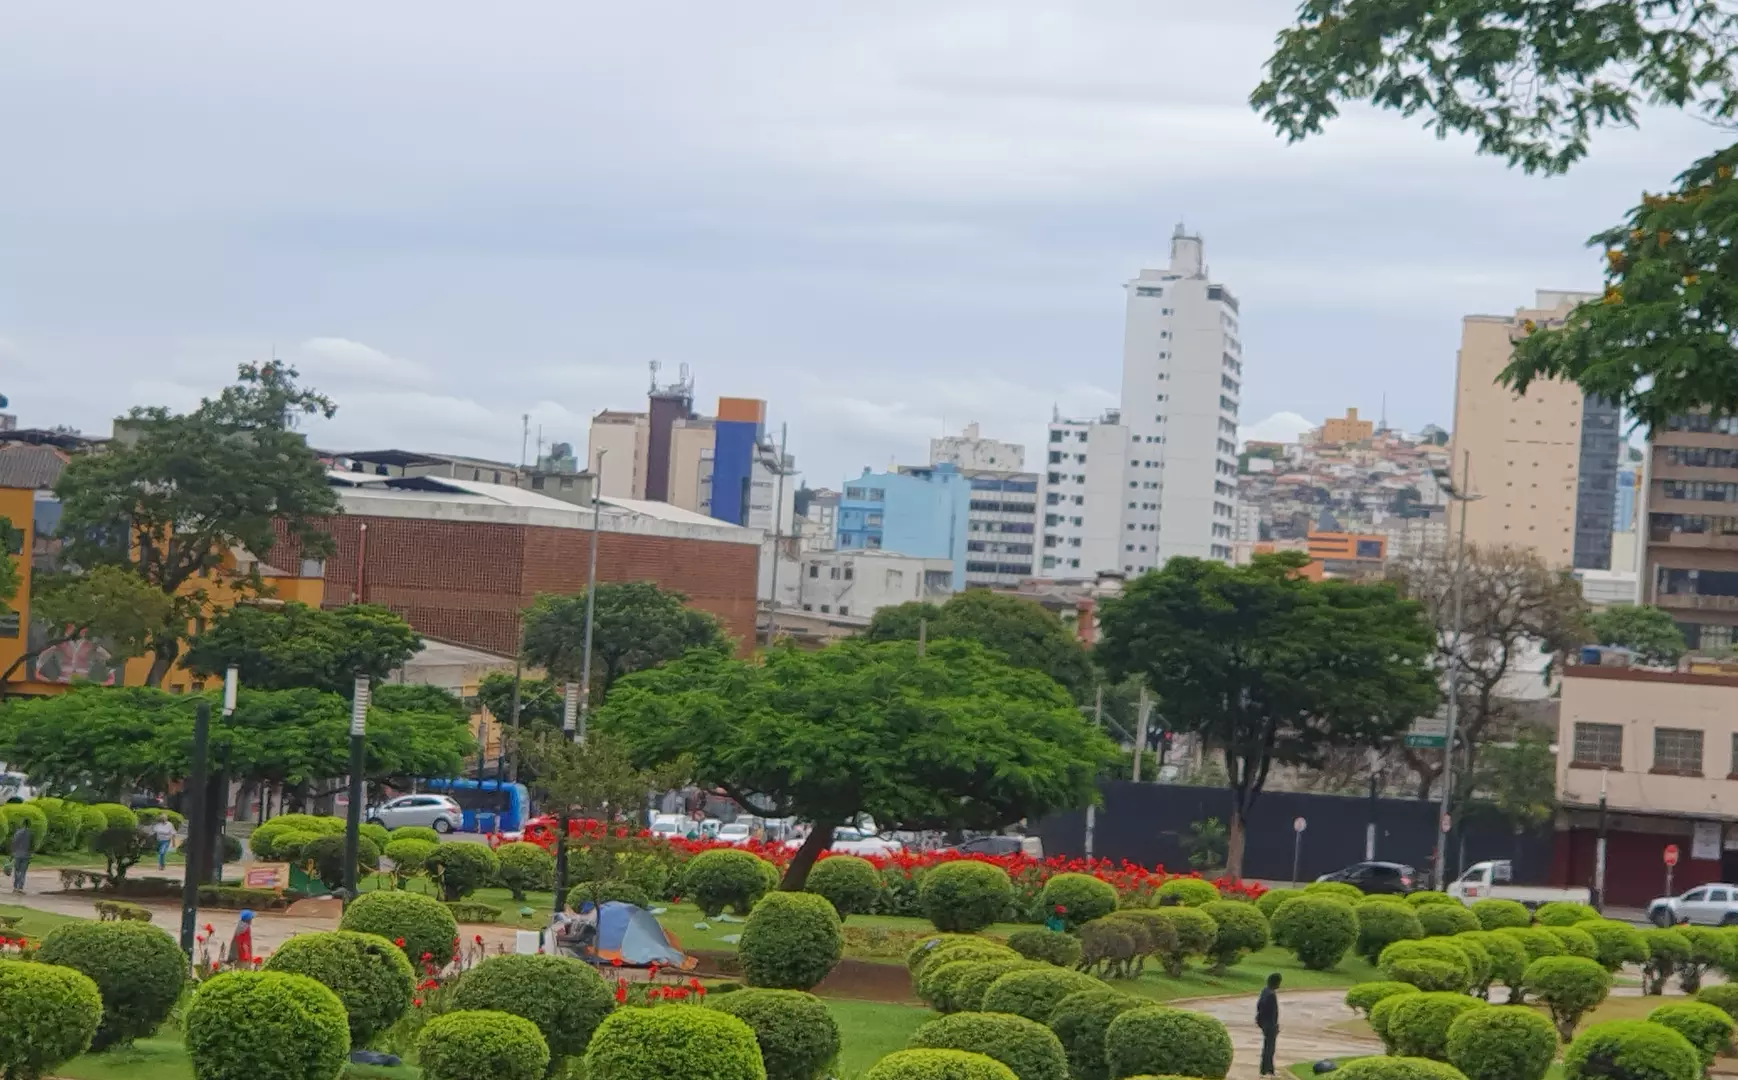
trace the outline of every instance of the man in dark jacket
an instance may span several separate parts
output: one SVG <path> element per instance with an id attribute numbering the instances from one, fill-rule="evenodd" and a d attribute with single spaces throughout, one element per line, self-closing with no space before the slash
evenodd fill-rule
<path id="1" fill-rule="evenodd" d="M 1281 974 L 1276 972 L 1269 975 L 1258 999 L 1255 1018 L 1257 1026 L 1263 1034 L 1263 1042 L 1260 1064 L 1260 1075 L 1266 1077 L 1276 1075 L 1274 1058 L 1276 1041 L 1279 1028 L 1279 1005 L 1276 991 L 1281 982 Z"/>
<path id="2" fill-rule="evenodd" d="M 26 825 L 20 825 L 11 838 L 9 853 L 13 870 L 13 893 L 18 894 L 23 893 L 28 865 L 33 854 L 31 833 Z"/>

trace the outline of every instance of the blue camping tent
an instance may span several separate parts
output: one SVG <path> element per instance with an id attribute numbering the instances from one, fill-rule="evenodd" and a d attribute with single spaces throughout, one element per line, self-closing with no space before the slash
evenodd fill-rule
<path id="1" fill-rule="evenodd" d="M 618 960 L 625 965 L 644 967 L 653 964 L 687 970 L 694 968 L 698 960 L 685 954 L 676 941 L 658 922 L 650 912 L 633 904 L 611 901 L 602 904 L 599 914 L 595 954 L 598 960 L 607 963 Z"/>

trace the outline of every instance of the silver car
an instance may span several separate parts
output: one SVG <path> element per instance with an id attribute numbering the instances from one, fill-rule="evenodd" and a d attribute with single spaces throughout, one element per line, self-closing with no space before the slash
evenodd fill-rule
<path id="1" fill-rule="evenodd" d="M 1738 886 L 1725 883 L 1710 883 L 1692 889 L 1679 896 L 1657 898 L 1648 905 L 1648 919 L 1657 925 L 1663 927 L 1684 923 L 1700 925 L 1722 926 L 1738 924 Z"/>
<path id="2" fill-rule="evenodd" d="M 370 808 L 366 816 L 368 821 L 392 829 L 407 826 L 431 827 L 442 835 L 459 831 L 462 826 L 462 811 L 457 802 L 449 796 L 428 794 L 414 794 L 397 797 L 380 806 Z"/>

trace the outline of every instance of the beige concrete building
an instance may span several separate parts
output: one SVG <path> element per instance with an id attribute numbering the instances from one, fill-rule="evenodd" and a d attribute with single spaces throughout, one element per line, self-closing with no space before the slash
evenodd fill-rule
<path id="1" fill-rule="evenodd" d="M 1585 398 L 1577 385 L 1554 381 L 1534 383 L 1522 397 L 1496 381 L 1512 356 L 1512 341 L 1525 333 L 1527 322 L 1541 327 L 1561 323 L 1571 310 L 1594 294 L 1540 290 L 1533 307 L 1518 309 L 1512 316 L 1472 315 L 1465 317 L 1458 359 L 1452 465 L 1456 487 L 1480 497 L 1467 508 L 1467 541 L 1484 546 L 1512 546 L 1533 549 L 1551 566 L 1609 570 L 1620 436 L 1618 409 L 1611 403 Z"/>
<path id="2" fill-rule="evenodd" d="M 647 413 L 606 410 L 593 417 L 589 433 L 587 461 L 595 466 L 603 452 L 599 492 L 602 497 L 640 499 L 645 498 L 649 428 Z"/>
<path id="3" fill-rule="evenodd" d="M 1342 444 L 1359 442 L 1371 438 L 1374 432 L 1374 424 L 1367 420 L 1359 420 L 1357 408 L 1348 408 L 1345 418 L 1328 418 L 1320 430 L 1319 442 L 1326 444 Z"/>
<path id="4" fill-rule="evenodd" d="M 1643 599 L 1670 612 L 1693 650 L 1706 652 L 1738 645 L 1738 418 L 1714 418 L 1704 413 L 1672 418 L 1664 431 L 1654 432 L 1650 445 L 1646 492 L 1646 544 L 1642 577 Z"/>

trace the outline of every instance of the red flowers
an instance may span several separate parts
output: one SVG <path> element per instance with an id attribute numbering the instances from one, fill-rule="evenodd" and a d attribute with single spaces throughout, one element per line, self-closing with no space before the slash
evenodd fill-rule
<path id="1" fill-rule="evenodd" d="M 625 980 L 618 980 L 614 996 L 618 1004 L 627 1002 L 628 992 L 627 985 Z"/>
<path id="2" fill-rule="evenodd" d="M 1065 905 L 1058 903 L 1053 908 L 1055 914 L 1061 915 L 1066 914 L 1067 910 Z"/>
<path id="3" fill-rule="evenodd" d="M 424 952 L 421 957 L 421 960 L 426 963 L 432 960 L 433 953 L 429 952 Z"/>
<path id="4" fill-rule="evenodd" d="M 405 940 L 402 936 L 394 938 L 394 944 L 400 948 L 405 947 Z"/>

